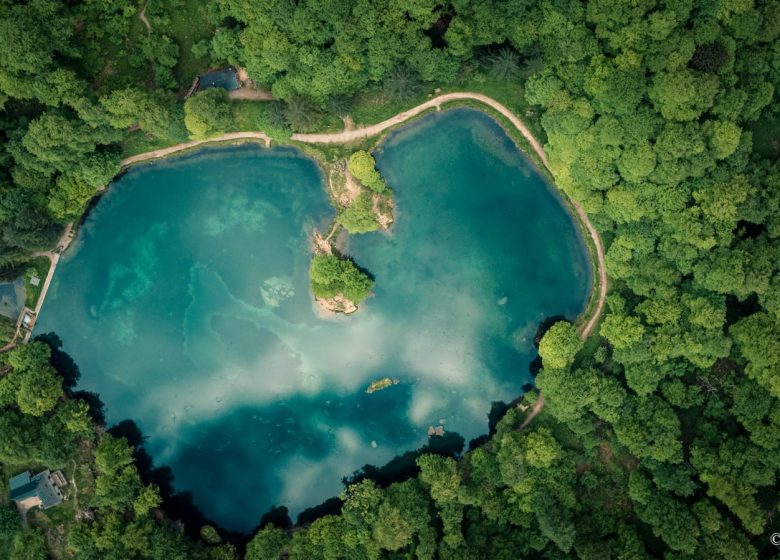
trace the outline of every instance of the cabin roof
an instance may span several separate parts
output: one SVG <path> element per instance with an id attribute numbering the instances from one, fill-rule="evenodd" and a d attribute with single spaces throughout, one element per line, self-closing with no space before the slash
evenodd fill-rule
<path id="1" fill-rule="evenodd" d="M 63 498 L 61 491 L 55 486 L 52 480 L 50 471 L 47 469 L 33 476 L 29 470 L 12 477 L 9 482 L 10 492 L 10 498 L 15 501 L 19 502 L 36 497 L 40 500 L 42 508 L 52 507 L 60 503 Z"/>

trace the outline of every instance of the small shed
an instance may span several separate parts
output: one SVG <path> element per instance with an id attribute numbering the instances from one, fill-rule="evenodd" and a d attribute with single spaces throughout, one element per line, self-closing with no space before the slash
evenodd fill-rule
<path id="1" fill-rule="evenodd" d="M 35 314 L 25 308 L 22 320 L 22 325 L 27 328 L 29 328 L 34 324 Z"/>
<path id="2" fill-rule="evenodd" d="M 29 470 L 10 478 L 10 498 L 22 508 L 27 509 L 38 506 L 45 509 L 58 505 L 63 499 L 63 495 L 57 484 L 64 481 L 63 473 L 57 472 L 59 477 L 56 481 L 48 469 L 33 476 Z"/>

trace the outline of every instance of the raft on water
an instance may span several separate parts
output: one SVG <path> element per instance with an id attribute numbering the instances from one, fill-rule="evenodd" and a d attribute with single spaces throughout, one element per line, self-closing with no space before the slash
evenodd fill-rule
<path id="1" fill-rule="evenodd" d="M 399 383 L 399 380 L 396 378 L 386 377 L 372 381 L 368 388 L 366 389 L 366 393 L 370 394 L 374 392 L 378 391 Z"/>

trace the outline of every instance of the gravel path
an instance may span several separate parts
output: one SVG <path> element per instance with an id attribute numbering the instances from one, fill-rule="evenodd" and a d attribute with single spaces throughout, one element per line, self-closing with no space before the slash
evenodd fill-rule
<path id="1" fill-rule="evenodd" d="M 144 6 L 139 14 L 139 18 L 147 29 L 148 34 L 151 34 L 152 30 L 150 23 L 147 18 L 145 14 L 146 5 L 144 5 Z"/>
<path id="2" fill-rule="evenodd" d="M 179 144 L 165 148 L 143 153 L 123 159 L 120 163 L 123 167 L 144 161 L 162 158 L 177 152 L 193 148 L 205 144 L 216 142 L 244 139 L 256 139 L 263 140 L 266 146 L 270 146 L 271 138 L 262 132 L 238 132 L 234 133 L 227 133 L 219 136 L 201 140 L 196 140 Z"/>
<path id="3" fill-rule="evenodd" d="M 275 100 L 274 96 L 269 92 L 255 88 L 245 87 L 240 88 L 228 92 L 228 98 L 236 100 L 244 100 L 267 101 Z"/>

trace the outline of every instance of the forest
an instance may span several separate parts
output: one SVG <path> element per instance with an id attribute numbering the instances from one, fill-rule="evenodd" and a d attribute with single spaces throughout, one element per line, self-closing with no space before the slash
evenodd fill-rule
<path id="1" fill-rule="evenodd" d="M 75 391 L 78 369 L 50 335 L 0 355 L 0 559 L 356 559 L 702 559 L 755 560 L 779 553 L 769 540 L 780 524 L 780 0 L 209 0 L 91 1 L 1 0 L 0 19 L 0 277 L 14 278 L 29 265 L 35 252 L 52 248 L 67 223 L 77 221 L 94 195 L 119 172 L 122 156 L 232 130 L 262 130 L 281 142 L 293 133 L 329 129 L 345 115 L 367 124 L 412 106 L 437 89 L 485 92 L 518 112 L 544 144 L 556 186 L 584 208 L 604 239 L 610 284 L 606 310 L 596 333 L 581 341 L 573 324 L 555 323 L 539 340 L 540 369 L 522 407 L 543 395 L 545 410 L 525 427 L 522 408 L 511 405 L 490 432 L 459 454 L 421 452 L 411 474 L 400 481 L 368 476 L 350 484 L 332 506 L 292 523 L 285 515 L 265 515 L 252 535 L 231 535 L 192 515 L 150 469 L 140 442 L 103 425 L 99 396 Z M 7 479 L 21 470 L 43 465 L 78 473 L 80 514 L 23 526 L 8 497 Z M 197 72 L 229 65 L 240 67 L 276 101 L 235 102 L 215 88 L 182 100 Z M 352 287 L 358 300 L 370 290 L 370 279 L 358 276 Z M 345 276 L 338 262 L 323 261 L 323 273 Z"/>

